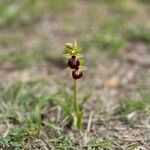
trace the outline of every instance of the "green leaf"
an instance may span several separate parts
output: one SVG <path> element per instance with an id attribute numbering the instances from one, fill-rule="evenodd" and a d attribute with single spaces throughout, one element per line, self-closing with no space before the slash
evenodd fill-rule
<path id="1" fill-rule="evenodd" d="M 111 147 L 112 143 L 112 141 L 107 139 L 96 138 L 87 143 L 86 147 L 99 148 L 101 148 L 106 149 Z"/>

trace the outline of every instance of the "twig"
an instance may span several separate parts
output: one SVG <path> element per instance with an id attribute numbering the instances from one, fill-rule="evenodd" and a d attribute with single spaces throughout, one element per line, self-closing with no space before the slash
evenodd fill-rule
<path id="1" fill-rule="evenodd" d="M 91 124 L 92 123 L 93 111 L 92 111 L 89 116 L 89 118 L 87 128 L 87 133 L 90 132 Z"/>

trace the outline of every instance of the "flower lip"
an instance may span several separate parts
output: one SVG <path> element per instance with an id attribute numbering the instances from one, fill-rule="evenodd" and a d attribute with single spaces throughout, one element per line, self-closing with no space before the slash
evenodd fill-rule
<path id="1" fill-rule="evenodd" d="M 76 79 L 80 79 L 83 75 L 83 72 L 79 70 L 74 70 L 73 69 L 72 74 L 73 79 L 78 80 Z"/>

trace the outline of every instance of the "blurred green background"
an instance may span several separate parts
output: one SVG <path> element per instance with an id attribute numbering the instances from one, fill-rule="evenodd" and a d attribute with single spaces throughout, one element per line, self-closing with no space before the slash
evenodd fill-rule
<path id="1" fill-rule="evenodd" d="M 126 51 L 132 44 L 136 44 L 136 42 L 141 42 L 148 45 L 150 40 L 149 31 L 150 26 L 149 15 L 149 0 L 95 0 L 88 1 L 82 0 L 71 1 L 69 0 L 45 0 L 41 1 L 35 0 L 25 0 L 21 1 L 17 0 L 0 0 L 0 64 L 7 64 L 10 68 L 12 67 L 20 69 L 26 67 L 37 65 L 38 61 L 47 63 L 49 61 L 57 64 L 63 51 L 63 46 L 65 42 L 73 41 L 75 39 L 78 41 L 90 62 L 95 62 L 100 59 L 101 56 L 107 54 L 114 57 L 119 56 L 123 50 Z M 96 56 L 89 57 L 94 54 Z"/>
<path id="2" fill-rule="evenodd" d="M 150 53 L 150 0 L 0 0 L 0 95 L 0 136 L 0 149 L 2 144 L 16 150 L 22 145 L 26 136 L 31 139 L 37 137 L 37 124 L 42 118 L 45 125 L 42 131 L 49 139 L 54 138 L 52 142 L 58 150 L 61 142 L 65 148 L 77 146 L 76 142 L 72 141 L 62 134 L 63 128 L 61 122 L 66 117 L 72 120 L 72 110 L 71 106 L 72 92 L 72 81 L 69 73 L 65 70 L 66 62 L 62 57 L 64 50 L 64 44 L 67 42 L 72 42 L 76 39 L 85 56 L 85 60 L 88 70 L 79 87 L 81 104 L 85 104 L 91 95 L 93 95 L 90 99 L 89 106 L 84 106 L 88 117 L 90 110 L 99 111 L 94 115 L 98 123 L 107 120 L 107 121 L 116 114 L 123 120 L 134 128 L 138 124 L 140 113 L 143 119 L 143 113 L 149 116 L 150 93 L 148 92 L 150 75 L 148 70 L 150 65 L 149 59 Z M 104 141 L 105 148 L 110 145 L 110 141 Z M 54 132 L 59 132 L 57 136 L 50 136 Z M 112 88 L 112 91 L 107 90 L 107 88 Z M 78 145 L 83 141 L 78 140 Z M 58 120 L 56 114 L 60 115 Z M 115 76 L 120 78 L 112 78 L 110 78 Z M 106 86 L 106 91 L 102 90 Z M 106 97 L 107 101 L 102 100 Z"/>

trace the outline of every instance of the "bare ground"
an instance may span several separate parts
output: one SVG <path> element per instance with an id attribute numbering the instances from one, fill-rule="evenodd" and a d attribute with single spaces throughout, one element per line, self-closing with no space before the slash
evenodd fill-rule
<path id="1" fill-rule="evenodd" d="M 113 150 L 132 150 L 134 146 L 142 150 L 150 150 L 150 116 L 149 112 L 131 114 L 125 120 L 121 115 L 119 111 L 120 106 L 127 100 L 136 100 L 142 98 L 138 90 L 142 90 L 148 92 L 150 88 L 150 56 L 149 45 L 145 45 L 145 43 L 140 42 L 136 42 L 131 44 L 128 48 L 123 50 L 120 59 L 116 59 L 105 56 L 99 60 L 95 66 L 90 65 L 85 73 L 85 77 L 79 82 L 83 90 L 81 94 L 87 91 L 91 91 L 92 94 L 85 108 L 84 125 L 84 132 L 80 134 L 73 130 L 65 127 L 65 120 L 61 125 L 62 127 L 60 131 L 48 131 L 46 127 L 43 126 L 43 131 L 41 137 L 28 143 L 32 148 L 30 149 L 40 149 L 45 150 L 53 148 L 53 144 L 50 140 L 54 135 L 61 132 L 66 134 L 74 141 L 81 146 L 94 137 L 104 138 L 113 140 Z M 63 44 L 71 38 L 74 32 L 74 28 L 65 29 L 60 28 L 61 25 L 55 19 L 53 22 L 49 22 L 47 18 L 42 20 L 34 27 L 29 28 L 17 29 L 18 34 L 17 36 L 22 40 L 17 48 L 10 43 L 11 46 L 5 47 L 5 45 L 1 47 L 1 50 L 18 49 L 20 45 L 30 51 L 36 44 L 40 42 L 40 37 L 45 38 L 45 42 L 49 41 L 48 35 L 51 34 L 51 42 L 58 41 L 52 45 L 51 49 L 56 48 L 59 54 L 61 54 Z M 39 66 L 33 67 L 22 70 L 13 70 L 10 64 L 5 63 L 1 65 L 0 76 L 0 83 L 6 82 L 23 81 L 33 78 L 51 80 L 59 85 L 71 86 L 71 79 L 65 79 L 68 73 L 62 66 L 54 62 L 53 66 L 49 69 L 49 64 L 40 64 Z M 4 131 L 4 125 L 0 129 L 0 133 Z M 66 34 L 69 30 L 69 34 L 64 35 L 64 30 Z M 139 21 L 137 16 L 134 19 Z M 144 16 L 148 14 L 145 11 Z M 5 31 L 4 30 L 1 34 L 2 36 Z M 61 82 L 63 77 L 65 81 Z M 17 31 L 9 31 L 12 33 Z M 83 8 L 82 5 L 79 10 Z M 87 53 L 87 57 L 89 57 Z"/>

